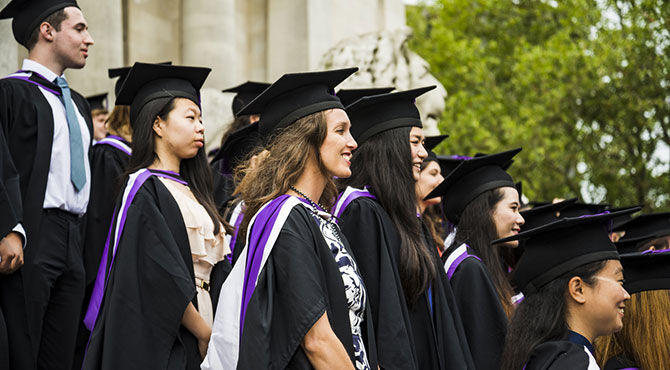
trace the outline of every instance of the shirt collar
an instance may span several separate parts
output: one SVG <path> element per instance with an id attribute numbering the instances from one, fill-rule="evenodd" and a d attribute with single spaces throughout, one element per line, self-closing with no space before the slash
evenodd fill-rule
<path id="1" fill-rule="evenodd" d="M 593 346 L 589 340 L 580 334 L 576 332 L 572 331 L 569 331 L 567 339 L 569 341 L 576 344 L 585 346 L 592 354 L 596 354 Z"/>
<path id="2" fill-rule="evenodd" d="M 33 60 L 27 59 L 23 60 L 22 70 L 32 71 L 40 74 L 52 83 L 59 76 L 55 73 L 46 67 L 39 63 Z M 64 78 L 64 74 L 60 76 Z"/>

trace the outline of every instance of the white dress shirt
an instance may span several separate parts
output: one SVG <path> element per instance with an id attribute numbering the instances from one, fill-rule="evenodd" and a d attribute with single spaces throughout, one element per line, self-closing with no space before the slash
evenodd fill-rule
<path id="1" fill-rule="evenodd" d="M 40 90 L 51 107 L 53 115 L 54 128 L 50 163 L 43 208 L 58 208 L 76 214 L 84 214 L 87 208 L 89 198 L 91 178 L 88 155 L 90 143 L 90 133 L 85 120 L 79 111 L 77 105 L 73 102 L 76 112 L 82 137 L 86 178 L 85 186 L 78 193 L 71 181 L 70 170 L 70 155 L 69 130 L 65 112 L 65 107 L 58 96 L 40 87 Z M 32 60 L 24 59 L 22 69 L 39 73 L 50 81 L 54 82 L 58 75 L 42 65 Z"/>

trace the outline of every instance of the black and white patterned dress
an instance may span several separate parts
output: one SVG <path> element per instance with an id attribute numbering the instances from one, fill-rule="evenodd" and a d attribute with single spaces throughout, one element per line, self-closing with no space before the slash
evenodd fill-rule
<path id="1" fill-rule="evenodd" d="M 339 268 L 343 281 L 345 289 L 345 293 L 349 308 L 349 316 L 353 341 L 355 360 L 355 366 L 357 370 L 369 370 L 370 368 L 364 343 L 362 336 L 361 330 L 366 304 L 366 293 L 364 285 L 354 260 L 346 250 L 341 241 L 342 235 L 338 227 L 334 222 L 330 221 L 332 217 L 329 213 L 317 210 L 310 206 L 306 206 L 312 211 L 312 215 L 319 225 L 319 228 L 327 243 Z"/>

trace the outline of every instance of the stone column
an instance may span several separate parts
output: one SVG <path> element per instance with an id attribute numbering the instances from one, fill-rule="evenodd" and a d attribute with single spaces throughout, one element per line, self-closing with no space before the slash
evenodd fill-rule
<path id="1" fill-rule="evenodd" d="M 310 38 L 307 17 L 309 0 L 268 0 L 266 17 L 267 27 L 267 46 L 266 50 L 267 64 L 267 77 L 269 81 L 275 80 L 283 74 L 289 72 L 305 71 L 309 69 L 309 47 L 308 38 Z"/>
<path id="2" fill-rule="evenodd" d="M 124 66 L 123 43 L 123 25 L 122 0 L 78 0 L 78 3 L 89 26 L 89 31 L 95 43 L 90 49 L 86 65 L 83 69 L 78 70 L 68 69 L 66 73 L 70 85 L 85 96 L 108 92 L 110 106 L 114 100 L 114 81 L 108 78 L 108 69 Z"/>
<path id="3" fill-rule="evenodd" d="M 181 64 L 181 23 L 181 0 L 126 0 L 126 9 L 127 25 L 125 41 L 127 50 L 126 63 L 131 64 L 137 61 L 153 63 L 171 61 L 175 64 Z M 102 1 L 91 0 L 97 3 Z"/>
<path id="4" fill-rule="evenodd" d="M 226 87 L 239 80 L 242 52 L 236 47 L 238 34 L 243 31 L 236 26 L 236 13 L 235 0 L 182 0 L 182 34 L 181 61 L 183 65 L 206 66 L 213 69 L 206 82 L 205 86 L 221 89 Z"/>
<path id="5" fill-rule="evenodd" d="M 11 20 L 0 20 L 0 50 L 3 50 L 0 54 L 0 77 L 3 77 L 19 69 L 20 65 L 18 48 L 21 47 L 14 39 L 11 27 Z M 0 2 L 0 8 L 4 7 L 8 1 L 4 0 Z"/>

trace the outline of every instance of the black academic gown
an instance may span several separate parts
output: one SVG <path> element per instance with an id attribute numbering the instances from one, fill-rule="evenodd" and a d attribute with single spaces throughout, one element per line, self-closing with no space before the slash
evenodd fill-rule
<path id="1" fill-rule="evenodd" d="M 367 289 L 372 312 L 380 365 L 381 369 L 460 369 L 473 368 L 464 334 L 447 281 L 439 262 L 435 248 L 426 246 L 435 256 L 435 266 L 439 276 L 431 285 L 432 297 L 427 290 L 410 309 L 407 305 L 398 271 L 399 235 L 389 216 L 377 201 L 366 197 L 360 197 L 350 203 L 340 217 L 339 224 L 350 243 Z M 432 316 L 429 307 L 430 298 L 432 298 L 434 312 Z"/>
<path id="2" fill-rule="evenodd" d="M 21 196 L 19 188 L 19 176 L 12 161 L 5 138 L 4 131 L 0 129 L 0 239 L 5 238 L 21 220 L 22 208 Z M 9 369 L 9 355 L 7 330 L 4 315 L 0 306 L 0 369 Z"/>
<path id="3" fill-rule="evenodd" d="M 623 355 L 610 358 L 606 363 L 603 370 L 626 370 L 639 369 L 635 362 Z"/>
<path id="4" fill-rule="evenodd" d="M 223 215 L 227 206 L 232 197 L 235 187 L 233 175 L 228 173 L 224 173 L 222 168 L 224 161 L 222 160 L 217 160 L 211 164 L 212 173 L 213 177 L 214 191 L 213 197 L 218 210 Z"/>
<path id="5" fill-rule="evenodd" d="M 88 289 L 94 283 L 114 211 L 115 202 L 122 188 L 124 181 L 123 177 L 130 158 L 128 154 L 110 145 L 101 144 L 91 147 L 89 158 L 91 169 L 91 184 L 90 197 L 87 210 L 87 220 L 84 237 L 84 263 L 86 274 L 86 284 Z"/>
<path id="6" fill-rule="evenodd" d="M 309 369 L 313 368 L 301 346 L 302 339 L 317 320 L 326 312 L 331 327 L 353 361 L 354 353 L 349 317 L 349 311 L 342 278 L 337 264 L 311 213 L 305 207 L 298 205 L 292 209 L 259 276 L 256 287 L 247 307 L 239 350 L 238 369 Z M 371 369 L 377 369 L 375 340 L 370 320 L 365 319 L 362 324 L 363 337 Z M 348 243 L 342 238 L 345 248 L 349 250 Z M 370 317 L 369 304 L 365 316 Z"/>
<path id="7" fill-rule="evenodd" d="M 110 274 L 98 317 L 91 335 L 82 369 L 198 369 L 201 361 L 196 339 L 181 323 L 185 309 L 190 302 L 197 306 L 192 258 L 186 230 L 179 207 L 167 188 L 155 177 L 150 177 L 141 187 L 128 211 L 124 231 L 118 245 L 117 252 Z"/>
<path id="8" fill-rule="evenodd" d="M 6 142 L 9 155 L 15 169 L 18 173 L 18 187 L 21 195 L 22 223 L 28 239 L 24 254 L 24 266 L 12 274 L 0 276 L 0 305 L 5 313 L 8 333 L 12 340 L 10 347 L 11 353 L 33 353 L 39 345 L 37 334 L 42 328 L 30 327 L 32 322 L 27 319 L 34 304 L 27 304 L 24 291 L 32 289 L 26 277 L 31 275 L 31 262 L 38 250 L 29 246 L 39 246 L 41 218 L 50 163 L 54 129 L 53 115 L 51 107 L 38 86 L 26 81 L 10 78 L 0 79 L 0 123 Z M 92 140 L 93 130 L 89 105 L 85 98 L 72 89 L 71 96 L 76 107 L 85 120 Z M 30 79 L 55 91 L 60 91 L 59 87 L 33 73 Z M 12 358 L 12 363 L 16 366 L 30 366 L 31 359 Z M 12 180 L 12 192 L 16 193 L 16 180 Z M 15 361 L 27 361 L 20 365 Z M 19 350 L 11 350 L 13 346 Z M 26 350 L 26 346 L 33 347 Z M 9 163 L 5 157 L 4 162 Z"/>
<path id="9" fill-rule="evenodd" d="M 460 263 L 449 281 L 454 293 L 472 355 L 477 369 L 483 370 L 499 368 L 508 322 L 507 317 L 499 300 L 496 290 L 487 270 L 482 262 L 472 257 L 467 257 Z M 449 256 L 448 252 L 443 254 L 442 258 L 446 260 Z M 468 254 L 475 255 L 474 251 L 468 247 Z"/>
<path id="10" fill-rule="evenodd" d="M 527 370 L 592 370 L 599 369 L 597 365 L 591 364 L 589 357 L 584 346 L 567 341 L 550 341 L 539 345 L 534 348 L 524 369 Z"/>

